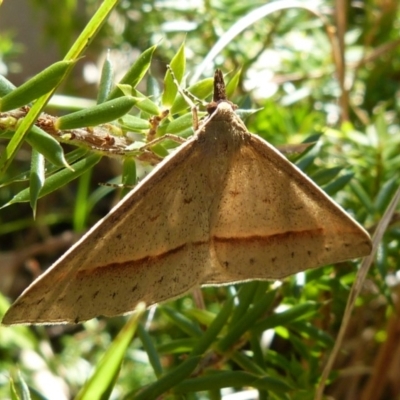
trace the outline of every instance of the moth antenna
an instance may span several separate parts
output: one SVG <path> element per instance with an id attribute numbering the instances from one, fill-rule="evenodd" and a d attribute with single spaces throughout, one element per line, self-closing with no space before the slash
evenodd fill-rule
<path id="1" fill-rule="evenodd" d="M 182 96 L 190 107 L 191 108 L 193 123 L 193 129 L 196 131 L 199 127 L 198 109 L 196 105 L 189 96 L 193 96 L 187 91 L 186 91 L 182 88 L 177 80 L 175 75 L 170 65 L 168 64 L 167 63 L 167 68 L 170 73 L 173 80 L 173 81 L 177 87 L 178 91 Z"/>

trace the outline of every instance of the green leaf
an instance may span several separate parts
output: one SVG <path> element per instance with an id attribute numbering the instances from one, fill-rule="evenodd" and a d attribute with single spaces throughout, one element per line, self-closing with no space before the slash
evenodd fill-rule
<path id="1" fill-rule="evenodd" d="M 130 85 L 133 88 L 135 88 L 139 82 L 140 82 L 147 71 L 150 65 L 153 54 L 157 46 L 155 45 L 148 49 L 143 52 L 138 58 L 119 83 L 123 85 L 124 84 Z M 118 97 L 123 94 L 118 85 L 111 93 L 107 99 L 110 100 Z"/>
<path id="2" fill-rule="evenodd" d="M 118 119 L 118 123 L 120 127 L 128 131 L 137 132 L 138 132 L 150 129 L 150 124 L 148 120 L 137 117 L 132 115 L 126 114 L 126 115 Z"/>
<path id="3" fill-rule="evenodd" d="M 166 133 L 175 134 L 180 134 L 193 127 L 193 117 L 191 113 L 187 113 L 171 121 L 166 119 L 162 122 L 158 129 L 158 135 L 162 135 Z M 206 113 L 198 113 L 199 117 L 204 116 Z"/>
<path id="4" fill-rule="evenodd" d="M 194 392 L 231 387 L 251 387 L 259 389 L 269 390 L 279 395 L 281 395 L 293 389 L 283 380 L 267 376 L 261 377 L 255 374 L 241 371 L 214 371 L 206 375 L 186 380 L 177 385 L 174 389 L 175 393 L 185 393 Z"/>
<path id="5" fill-rule="evenodd" d="M 123 162 L 122 184 L 123 186 L 121 197 L 123 197 L 129 193 L 136 184 L 137 183 L 136 164 L 135 159 L 133 158 L 125 158 Z"/>
<path id="6" fill-rule="evenodd" d="M 92 169 L 88 169 L 82 174 L 80 176 L 78 180 L 78 188 L 77 190 L 73 216 L 73 226 L 75 232 L 83 232 L 86 228 L 86 222 L 88 218 L 89 214 L 88 205 L 88 201 L 90 182 L 92 174 Z"/>
<path id="7" fill-rule="evenodd" d="M 40 198 L 60 188 L 79 176 L 99 162 L 102 156 L 94 153 L 72 165 L 73 171 L 67 169 L 63 169 L 59 171 L 47 178 L 40 192 L 39 197 Z M 17 203 L 21 202 L 25 202 L 29 201 L 30 197 L 30 189 L 28 188 L 23 190 L 16 195 L 7 203 L 3 206 L 1 208 Z"/>
<path id="8" fill-rule="evenodd" d="M 246 332 L 251 329 L 254 324 L 256 323 L 260 316 L 264 314 L 266 309 L 268 308 L 275 296 L 275 291 L 271 291 L 264 294 L 262 298 L 260 299 L 250 307 L 248 308 L 247 312 L 234 326 L 230 326 L 228 332 L 223 339 L 221 339 L 217 346 L 219 351 L 223 352 L 227 351 L 229 347 L 234 347 L 235 343 L 239 342 L 241 336 Z"/>
<path id="9" fill-rule="evenodd" d="M 23 377 L 20 370 L 19 369 L 17 370 L 12 372 L 10 379 L 10 387 L 13 399 L 14 398 L 20 400 L 31 400 L 31 395 L 28 386 L 23 378 Z"/>
<path id="10" fill-rule="evenodd" d="M 239 69 L 232 78 L 231 78 L 226 86 L 226 95 L 229 100 L 233 95 L 236 90 L 239 83 L 242 71 L 242 69 Z"/>
<path id="11" fill-rule="evenodd" d="M 164 393 L 181 382 L 193 372 L 201 360 L 201 356 L 198 356 L 189 358 L 183 362 L 178 366 L 171 371 L 162 376 L 159 380 L 152 384 L 142 389 L 137 393 L 133 396 L 127 396 L 128 399 L 131 398 L 135 400 L 144 400 L 157 399 L 160 395 Z"/>
<path id="12" fill-rule="evenodd" d="M 237 296 L 237 305 L 236 303 L 230 322 L 231 327 L 235 324 L 246 314 L 247 310 L 251 304 L 255 295 L 260 282 L 258 281 L 252 281 L 248 282 L 241 283 Z"/>
<path id="13" fill-rule="evenodd" d="M 375 202 L 375 209 L 382 215 L 389 204 L 397 189 L 399 185 L 398 182 L 398 177 L 396 173 L 395 176 L 384 183 L 377 196 Z"/>
<path id="14" fill-rule="evenodd" d="M 107 100 L 110 93 L 113 82 L 113 67 L 111 62 L 109 58 L 108 52 L 103 65 L 102 70 L 100 81 L 98 94 L 97 99 L 97 104 L 101 104 Z"/>
<path id="15" fill-rule="evenodd" d="M 162 97 L 162 105 L 167 108 L 170 108 L 172 105 L 178 92 L 178 88 L 173 78 L 169 69 L 168 69 L 165 76 L 164 81 L 164 91 Z M 180 84 L 184 75 L 186 67 L 185 51 L 184 42 L 180 47 L 177 53 L 171 61 L 170 66 L 175 76 L 177 83 Z"/>
<path id="16" fill-rule="evenodd" d="M 311 175 L 312 178 L 314 182 L 321 186 L 326 184 L 336 177 L 343 169 L 342 167 L 332 167 L 334 168 L 329 168 L 319 169 L 316 173 L 312 174 Z"/>
<path id="17" fill-rule="evenodd" d="M 39 194 L 44 184 L 45 178 L 45 161 L 43 155 L 39 153 L 33 149 L 32 152 L 31 162 L 30 179 L 30 204 L 33 211 L 34 218 L 36 214 L 36 209 L 37 201 L 39 197 Z"/>
<path id="18" fill-rule="evenodd" d="M 333 195 L 342 189 L 353 179 L 354 175 L 354 173 L 348 173 L 343 175 L 323 188 L 325 192 L 329 195 Z"/>
<path id="19" fill-rule="evenodd" d="M 16 87 L 2 75 L 0 75 L 0 97 L 2 97 L 13 91 Z"/>
<path id="20" fill-rule="evenodd" d="M 131 96 L 122 96 L 115 99 L 111 100 L 105 102 L 89 108 L 71 113 L 58 118 L 55 124 L 55 128 L 61 130 L 74 129 L 82 127 L 86 127 L 95 126 L 116 120 L 129 112 L 130 109 L 136 104 L 138 100 Z"/>
<path id="21" fill-rule="evenodd" d="M 28 104 L 34 100 L 49 92 L 54 88 L 58 86 L 63 79 L 67 72 L 75 62 L 75 60 L 63 60 L 65 61 L 60 61 L 53 64 L 11 92 L 10 92 L 0 99 L 0 111 L 4 112 L 10 110 L 15 109 Z"/>
<path id="22" fill-rule="evenodd" d="M 158 115 L 161 113 L 159 108 L 158 105 L 135 89 L 134 90 L 133 88 L 132 93 L 134 95 L 137 102 L 135 106 L 142 111 L 151 115 Z"/>
<path id="23" fill-rule="evenodd" d="M 159 380 L 144 389 L 133 397 L 136 400 L 155 399 L 166 391 L 175 386 L 185 378 L 192 374 L 201 359 L 201 356 L 213 342 L 225 324 L 231 313 L 233 305 L 233 299 L 229 299 L 225 304 L 207 330 L 200 338 L 187 359 L 177 367 L 163 375 Z"/>
<path id="24" fill-rule="evenodd" d="M 83 387 L 75 398 L 77 400 L 108 399 L 117 379 L 126 351 L 132 340 L 138 326 L 139 321 L 145 310 L 145 305 L 142 303 L 136 307 L 135 312 L 130 319 L 122 329 L 107 350 L 103 357 L 97 365 L 93 374 Z"/>
<path id="25" fill-rule="evenodd" d="M 356 196 L 360 202 L 370 215 L 374 215 L 375 211 L 375 207 L 370 198 L 370 197 L 363 187 L 362 187 L 360 183 L 354 179 L 350 181 L 349 185 L 353 192 Z"/>
<path id="26" fill-rule="evenodd" d="M 244 370 L 251 373 L 262 375 L 265 373 L 264 369 L 255 363 L 248 357 L 242 352 L 238 351 L 234 351 L 231 356 L 232 361 L 233 361 L 237 364 Z"/>
<path id="27" fill-rule="evenodd" d="M 191 351 L 195 346 L 197 342 L 198 338 L 186 338 L 182 339 L 172 340 L 157 346 L 157 351 L 158 349 L 159 354 L 164 354 L 169 355 L 174 354 L 187 353 Z"/>
<path id="28" fill-rule="evenodd" d="M 201 355 L 210 347 L 212 343 L 216 340 L 217 336 L 225 325 L 231 315 L 233 307 L 233 303 L 234 299 L 230 298 L 231 299 L 226 300 L 224 305 L 201 338 L 199 340 L 196 346 L 192 351 L 190 356 Z"/>
<path id="29" fill-rule="evenodd" d="M 37 126 L 33 125 L 26 137 L 26 140 L 29 145 L 40 153 L 44 155 L 44 157 L 54 165 L 58 167 L 64 167 L 71 168 L 66 160 L 63 149 L 60 143 L 54 138 Z M 4 139 L 11 139 L 15 133 L 11 131 L 6 131 L 0 136 Z"/>
<path id="30" fill-rule="evenodd" d="M 203 333 L 199 326 L 193 321 L 187 318 L 182 314 L 170 307 L 164 305 L 159 307 L 159 310 L 163 313 L 178 327 L 189 336 L 200 337 Z"/>
<path id="31" fill-rule="evenodd" d="M 38 127 L 33 125 L 31 129 L 26 137 L 26 141 L 38 152 L 44 155 L 45 158 L 53 164 L 58 167 L 64 167 L 71 168 L 65 158 L 64 151 L 61 145 L 58 141 Z"/>
<path id="32" fill-rule="evenodd" d="M 153 369 L 156 376 L 159 377 L 162 375 L 163 371 L 162 365 L 156 349 L 150 336 L 145 328 L 140 324 L 138 326 L 138 335 L 143 345 L 143 347 L 147 354 L 151 365 Z"/>
<path id="33" fill-rule="evenodd" d="M 315 302 L 309 301 L 293 306 L 287 310 L 273 315 L 268 316 L 267 318 L 259 322 L 254 326 L 253 331 L 256 333 L 260 333 L 264 331 L 281 325 L 284 326 L 291 322 L 296 320 L 308 318 L 317 312 L 321 305 Z"/>

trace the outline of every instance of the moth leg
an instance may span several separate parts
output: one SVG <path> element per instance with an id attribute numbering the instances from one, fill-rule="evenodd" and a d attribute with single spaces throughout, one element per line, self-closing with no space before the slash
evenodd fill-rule
<path id="1" fill-rule="evenodd" d="M 161 142 L 167 139 L 171 140 L 179 144 L 183 144 L 187 140 L 183 138 L 176 135 L 170 134 L 166 134 L 162 136 L 154 139 L 148 143 L 138 149 L 139 152 L 146 150 L 150 148 L 156 144 Z"/>

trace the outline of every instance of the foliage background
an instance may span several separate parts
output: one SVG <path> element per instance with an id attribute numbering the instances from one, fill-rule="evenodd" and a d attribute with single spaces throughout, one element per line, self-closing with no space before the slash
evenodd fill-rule
<path id="1" fill-rule="evenodd" d="M 252 321 L 241 320 L 226 304 L 234 288 L 209 288 L 202 290 L 207 311 L 196 310 L 191 296 L 160 306 L 149 323 L 144 316 L 138 334 L 126 349 L 118 377 L 119 360 L 109 362 L 98 381 L 85 381 L 100 369 L 102 357 L 126 322 L 126 318 L 99 319 L 74 327 L 0 328 L 0 398 L 10 398 L 9 375 L 20 392 L 24 382 L 32 389 L 32 397 L 42 395 L 48 398 L 74 398 L 83 387 L 100 388 L 102 379 L 113 398 L 136 397 L 138 389 L 157 380 L 166 371 L 172 371 L 175 390 L 187 399 L 226 398 L 230 390 L 243 391 L 256 387 L 259 398 L 312 399 L 327 356 L 336 336 L 357 264 L 348 262 L 343 265 L 328 266 L 284 281 L 282 285 L 256 282 L 236 286 L 251 312 L 261 306 L 262 312 Z M 232 75 L 241 68 L 241 78 L 233 100 L 243 108 L 261 108 L 245 122 L 251 131 L 256 132 L 274 144 L 297 143 L 316 134 L 322 135 L 316 146 L 296 162 L 361 223 L 373 232 L 398 185 L 399 147 L 399 13 L 397 0 L 370 0 L 363 2 L 337 1 L 319 1 L 318 8 L 335 30 L 328 35 L 320 19 L 304 10 L 293 7 L 260 20 L 234 39 L 205 71 L 209 77 L 216 65 Z M 188 80 L 222 34 L 242 17 L 266 2 L 206 1 L 125 1 L 120 2 L 80 62 L 57 93 L 82 99 L 96 99 L 98 76 L 106 50 L 110 48 L 117 81 L 141 52 L 158 43 L 151 67 L 151 74 L 161 86 L 166 66 L 185 40 Z M 38 201 L 35 221 L 28 203 L 17 204 L 0 210 L 0 229 L 2 312 L 8 307 L 6 298 L 12 300 L 45 268 L 65 251 L 77 236 L 105 214 L 120 196 L 114 191 L 99 195 L 98 183 L 107 181 L 121 174 L 121 162 L 105 158 L 92 171 Z M 355 311 L 326 393 L 336 399 L 393 399 L 399 397 L 400 352 L 398 334 L 399 231 L 396 214 L 384 238 Z M 43 47 L 32 50 L 44 54 L 48 45 L 59 52 L 53 52 L 56 61 L 64 55 L 99 6 L 99 1 L 43 1 L 30 0 L 23 12 L 33 20 L 39 16 Z M 39 71 L 30 71 L 28 63 L 18 64 L 18 53 L 28 50 L 0 25 L 0 63 L 3 74 L 13 81 L 13 71 L 18 71 L 26 79 Z M 215 316 L 231 318 L 231 323 L 221 321 L 221 332 L 209 340 L 208 351 L 204 348 L 201 366 L 192 377 L 180 375 L 176 370 L 196 347 Z M 8 170 L 7 177 L 11 178 L 30 168 L 30 146 L 23 146 Z M 26 185 L 25 181 L 1 187 L 0 202 L 5 204 Z M 58 116 L 71 110 L 70 102 L 53 104 L 47 111 Z M 224 349 L 220 342 L 236 327 L 239 331 L 230 346 Z M 148 90 L 144 80 L 138 88 L 145 94 Z M 98 398 L 100 394 L 92 395 L 81 392 L 81 397 Z M 0 143 L 2 152 L 7 142 L 3 139 Z M 143 345 L 150 337 L 152 346 Z"/>

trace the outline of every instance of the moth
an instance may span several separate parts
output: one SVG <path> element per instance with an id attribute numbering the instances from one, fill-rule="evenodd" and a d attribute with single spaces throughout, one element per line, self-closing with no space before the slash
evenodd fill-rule
<path id="1" fill-rule="evenodd" d="M 199 285 L 221 285 L 252 280 L 277 280 L 304 270 L 369 255 L 372 241 L 366 231 L 302 172 L 266 141 L 250 133 L 235 112 L 235 106 L 226 99 L 222 72 L 216 71 L 214 86 L 214 98 L 208 107 L 208 115 L 192 137 L 166 158 L 117 205 L 43 274 L 26 289 L 5 314 L 3 325 L 77 323 L 100 315 L 110 317 L 130 313 L 140 301 L 149 306 L 184 294 Z"/>

